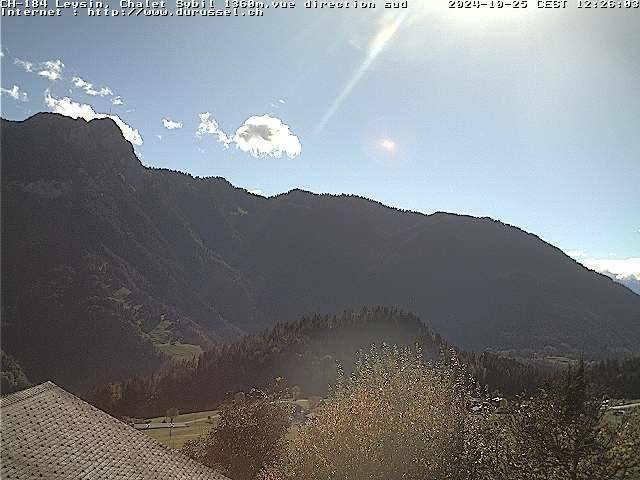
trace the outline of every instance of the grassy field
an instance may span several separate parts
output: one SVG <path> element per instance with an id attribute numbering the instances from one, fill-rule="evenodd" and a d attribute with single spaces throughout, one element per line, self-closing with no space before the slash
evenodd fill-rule
<path id="1" fill-rule="evenodd" d="M 186 441 L 194 439 L 218 425 L 219 419 L 219 412 L 216 410 L 204 411 L 181 414 L 173 418 L 175 423 L 188 423 L 189 427 L 182 427 L 171 429 L 163 429 L 143 430 L 144 433 L 152 437 L 162 443 L 173 448 L 180 449 Z M 311 402 L 307 399 L 300 399 L 293 402 L 307 412 Z M 160 423 L 164 421 L 169 421 L 164 416 L 152 418 L 146 420 L 151 423 Z M 294 435 L 297 426 L 293 426 L 291 435 Z"/>
<path id="2" fill-rule="evenodd" d="M 218 410 L 208 410 L 210 411 L 205 411 L 181 414 L 175 417 L 174 418 L 174 422 L 191 422 L 195 420 L 199 420 L 203 421 L 210 416 L 213 418 L 218 416 L 219 413 Z M 158 417 L 147 419 L 150 423 L 159 423 L 166 419 L 168 421 L 165 416 Z"/>
<path id="3" fill-rule="evenodd" d="M 198 355 L 202 353 L 202 349 L 199 345 L 176 343 L 168 343 L 164 344 L 156 344 L 156 347 L 162 352 L 168 355 L 177 361 L 189 360 Z"/>
<path id="4" fill-rule="evenodd" d="M 165 429 L 143 430 L 143 432 L 160 442 L 175 449 L 180 449 L 187 440 L 195 439 L 217 425 L 219 418 L 217 411 L 213 410 L 211 411 L 205 411 L 182 414 L 174 417 L 174 422 L 184 422 L 190 425 L 187 427 L 182 427 L 171 429 Z M 148 420 L 152 423 L 161 423 L 166 417 L 157 417 Z"/>
<path id="5" fill-rule="evenodd" d="M 167 319 L 163 315 L 160 322 L 148 334 L 149 338 L 160 351 L 177 361 L 190 360 L 195 356 L 201 354 L 203 350 L 199 345 L 184 343 L 176 340 L 173 331 L 173 323 Z"/>

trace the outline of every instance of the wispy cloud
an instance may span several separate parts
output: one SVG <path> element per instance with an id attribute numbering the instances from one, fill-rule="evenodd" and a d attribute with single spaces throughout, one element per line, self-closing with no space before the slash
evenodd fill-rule
<path id="1" fill-rule="evenodd" d="M 270 107 L 273 109 L 278 109 L 284 105 L 286 104 L 286 102 L 283 98 L 279 98 L 278 100 L 271 102 L 270 103 Z"/>
<path id="2" fill-rule="evenodd" d="M 113 96 L 113 92 L 110 88 L 105 86 L 98 89 L 91 83 L 77 76 L 72 77 L 72 82 L 74 86 L 83 90 L 87 95 L 104 97 L 107 96 Z"/>
<path id="3" fill-rule="evenodd" d="M 569 256 L 575 259 L 579 259 L 587 257 L 587 255 L 585 251 L 581 250 L 569 250 L 565 252 L 565 253 Z"/>
<path id="4" fill-rule="evenodd" d="M 17 85 L 13 85 L 12 89 L 7 89 L 0 87 L 0 94 L 9 96 L 15 100 L 23 102 L 28 102 L 28 94 L 20 89 Z"/>
<path id="5" fill-rule="evenodd" d="M 216 137 L 218 141 L 227 147 L 233 143 L 239 149 L 257 158 L 264 157 L 280 158 L 284 154 L 290 158 L 294 158 L 300 155 L 302 148 L 299 138 L 291 132 L 290 128 L 279 119 L 268 115 L 249 117 L 236 131 L 233 135 L 226 134 L 219 126 L 216 120 L 212 118 L 211 113 L 207 112 L 199 115 L 201 121 L 195 134 L 199 137 L 210 134 Z"/>
<path id="6" fill-rule="evenodd" d="M 183 128 L 183 123 L 181 122 L 172 121 L 172 120 L 163 117 L 162 122 L 163 124 L 166 129 L 170 130 Z"/>
<path id="7" fill-rule="evenodd" d="M 196 136 L 201 137 L 208 134 L 213 135 L 217 137 L 218 142 L 223 143 L 227 147 L 233 140 L 225 133 L 220 128 L 216 120 L 212 118 L 210 112 L 206 112 L 199 115 L 200 121 L 196 132 Z"/>
<path id="8" fill-rule="evenodd" d="M 37 72 L 37 74 L 52 81 L 56 81 L 62 77 L 62 72 L 65 66 L 63 62 L 59 59 L 42 62 L 36 66 L 33 62 L 15 57 L 14 64 L 18 66 L 27 72 Z"/>
<path id="9" fill-rule="evenodd" d="M 18 58 L 14 58 L 14 64 L 18 66 L 27 72 L 33 72 L 51 81 L 55 81 L 62 78 L 62 73 L 65 65 L 60 59 L 50 60 L 36 64 L 31 61 Z M 117 106 L 125 104 L 121 96 L 115 94 L 111 88 L 107 86 L 103 86 L 99 87 L 79 76 L 76 75 L 71 78 L 71 83 L 73 87 L 80 89 L 86 94 L 90 96 L 103 97 L 109 97 L 112 104 Z M 70 95 L 73 91 L 69 89 Z"/>
<path id="10" fill-rule="evenodd" d="M 253 190 L 248 190 L 248 192 L 254 195 L 261 196 L 265 196 L 262 190 L 260 189 L 251 189 Z"/>
<path id="11" fill-rule="evenodd" d="M 34 65 L 32 62 L 18 58 L 14 58 L 14 64 L 20 67 L 27 72 L 33 72 L 33 69 Z"/>
<path id="12" fill-rule="evenodd" d="M 53 112 L 76 119 L 81 118 L 88 121 L 95 119 L 109 118 L 113 120 L 123 133 L 124 138 L 134 145 L 142 145 L 143 140 L 137 129 L 133 128 L 127 124 L 118 116 L 95 112 L 91 106 L 87 104 L 83 104 L 73 101 L 69 97 L 57 98 L 53 97 L 48 90 L 45 93 L 45 103 Z"/>
<path id="13" fill-rule="evenodd" d="M 60 79 L 62 75 L 62 71 L 65 65 L 61 60 L 57 59 L 58 60 L 51 60 L 41 63 L 38 70 L 38 75 L 42 76 L 52 81 Z"/>

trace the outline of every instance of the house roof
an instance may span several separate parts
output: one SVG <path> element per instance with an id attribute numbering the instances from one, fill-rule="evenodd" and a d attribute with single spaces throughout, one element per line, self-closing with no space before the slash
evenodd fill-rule
<path id="1" fill-rule="evenodd" d="M 223 476 L 127 425 L 50 382 L 46 382 L 28 389 L 7 395 L 0 400 L 1 430 L 0 478 L 4 480 L 25 479 L 74 479 L 127 480 L 131 479 L 194 480 L 229 480 Z"/>

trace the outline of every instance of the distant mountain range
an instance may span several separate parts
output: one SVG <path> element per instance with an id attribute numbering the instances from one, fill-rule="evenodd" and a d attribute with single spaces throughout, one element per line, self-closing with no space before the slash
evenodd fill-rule
<path id="1" fill-rule="evenodd" d="M 625 286 L 640 296 L 640 279 L 632 275 L 624 276 L 619 275 L 606 271 L 600 272 L 608 276 L 616 281 L 621 284 Z"/>
<path id="2" fill-rule="evenodd" d="M 354 196 L 315 195 L 298 189 L 269 199 L 254 195 L 220 178 L 196 178 L 183 173 L 143 167 L 116 125 L 110 119 L 87 121 L 40 113 L 23 122 L 2 121 L 2 349 L 18 362 L 31 381 L 50 379 L 65 387 L 79 389 L 135 373 L 151 372 L 169 357 L 186 358 L 219 342 L 318 312 L 330 313 L 366 305 L 390 305 L 414 312 L 448 340 L 467 350 L 509 351 L 524 356 L 537 352 L 548 355 L 583 353 L 594 358 L 640 352 L 640 297 L 605 276 L 588 270 L 534 235 L 494 220 L 442 213 L 427 215 L 389 208 L 377 202 Z"/>

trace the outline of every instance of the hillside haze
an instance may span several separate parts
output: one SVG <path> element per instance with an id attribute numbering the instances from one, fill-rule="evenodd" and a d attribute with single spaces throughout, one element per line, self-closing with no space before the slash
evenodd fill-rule
<path id="1" fill-rule="evenodd" d="M 513 359 L 484 352 L 478 355 L 461 352 L 446 342 L 415 316 L 409 313 L 378 306 L 331 315 L 306 317 L 294 322 L 277 325 L 258 334 L 245 335 L 240 341 L 219 345 L 207 351 L 195 362 L 187 362 L 167 368 L 151 376 L 131 378 L 123 382 L 106 384 L 87 395 L 91 403 L 117 417 L 128 416 L 146 418 L 161 415 L 174 405 L 185 411 L 211 410 L 238 392 L 250 392 L 254 387 L 264 391 L 284 391 L 295 386 L 302 395 L 326 397 L 338 380 L 338 364 L 342 379 L 348 378 L 360 360 L 381 347 L 396 350 L 411 349 L 413 356 L 436 362 L 452 364 L 456 360 L 477 381 L 477 385 L 469 384 L 470 388 L 497 390 L 505 394 L 532 393 L 554 370 L 532 366 Z M 611 378 L 619 378 L 618 369 Z"/>
<path id="2" fill-rule="evenodd" d="M 134 373 L 151 372 L 170 356 L 186 357 L 220 342 L 318 312 L 334 312 L 366 305 L 392 305 L 417 314 L 445 338 L 467 350 L 513 350 L 522 355 L 537 351 L 552 354 L 581 353 L 594 358 L 640 352 L 640 297 L 605 276 L 589 271 L 538 237 L 491 219 L 440 213 L 429 215 L 400 211 L 360 197 L 319 195 L 297 190 L 268 199 L 250 194 L 220 178 L 195 178 L 187 174 L 143 167 L 115 124 L 108 119 L 87 122 L 51 114 L 39 114 L 22 122 L 2 121 L 2 348 L 20 363 L 31 381 L 50 379 L 70 388 L 84 388 Z"/>

